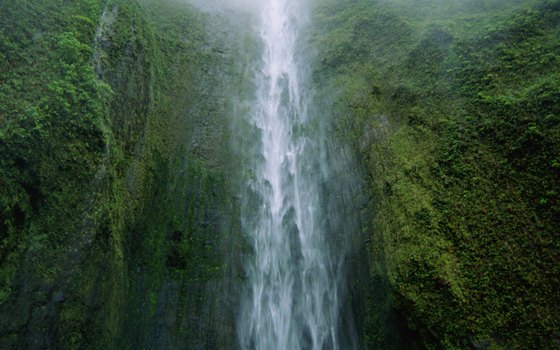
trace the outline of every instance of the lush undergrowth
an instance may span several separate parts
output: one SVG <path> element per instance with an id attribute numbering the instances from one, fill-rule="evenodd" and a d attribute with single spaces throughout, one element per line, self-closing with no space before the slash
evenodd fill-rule
<path id="1" fill-rule="evenodd" d="M 367 308 L 361 322 L 365 345 L 380 348 L 420 347 L 454 349 L 553 349 L 560 340 L 560 267 L 559 219 L 560 157 L 560 3 L 556 1 L 526 2 L 347 1 L 327 2 L 320 3 L 314 14 L 317 29 L 312 36 L 318 50 L 314 77 L 325 95 L 336 95 L 331 105 L 340 135 L 355 145 L 369 172 L 372 219 L 370 223 L 371 239 L 368 244 L 372 277 L 377 283 L 364 302 Z M 401 313 L 408 321 L 408 339 L 396 339 L 388 328 L 388 318 L 398 325 Z M 376 293 L 386 283 L 391 294 L 385 305 Z"/>
<path id="2" fill-rule="evenodd" d="M 57 2 L 5 1 L 0 4 L 1 21 L 0 152 L 0 293 L 2 332 L 0 342 L 3 348 L 43 346 L 49 347 L 66 346 L 71 347 L 84 341 L 87 310 L 100 305 L 92 294 L 93 284 L 106 285 L 116 283 L 110 275 L 103 277 L 90 267 L 101 264 L 111 272 L 119 262 L 114 259 L 103 259 L 113 254 L 110 240 L 94 240 L 94 232 L 118 224 L 113 218 L 119 213 L 108 214 L 114 202 L 108 199 L 103 206 L 97 206 L 101 197 L 110 197 L 111 189 L 104 186 L 105 180 L 115 175 L 114 169 L 107 164 L 108 155 L 114 151 L 107 123 L 112 92 L 110 86 L 97 78 L 91 61 L 94 51 L 93 45 L 98 19 L 103 9 L 101 1 L 82 1 L 60 6 Z M 101 253 L 90 256 L 84 247 L 91 247 Z M 92 324 L 92 334 L 104 332 Z M 60 334 L 55 343 L 51 339 L 51 333 Z M 85 276 L 91 270 L 93 275 Z"/>
<path id="3" fill-rule="evenodd" d="M 228 315 L 225 304 L 210 299 L 217 295 L 224 265 L 221 232 L 236 233 L 229 183 L 234 177 L 227 150 L 215 146 L 228 144 L 224 86 L 230 77 L 229 64 L 232 57 L 224 32 L 217 32 L 219 18 L 210 18 L 182 2 L 124 1 L 7 1 L 0 2 L 0 347 L 4 349 L 37 348 L 159 348 L 210 347 L 233 337 L 233 330 L 221 321 Z"/>
<path id="4" fill-rule="evenodd" d="M 247 106 L 227 102 L 234 89 L 245 89 L 235 69 L 238 50 L 254 50 L 251 40 L 244 41 L 243 31 L 222 17 L 203 14 L 179 1 L 78 0 L 60 1 L 3 0 L 0 4 L 0 348 L 131 348 L 231 348 L 235 343 L 233 308 L 240 271 L 237 252 L 242 250 L 235 199 L 236 164 L 227 146 L 235 143 L 229 140 L 227 115 Z M 324 0 L 315 9 L 311 44 L 316 48 L 313 77 L 327 101 L 340 137 L 353 144 L 368 173 L 367 243 L 369 278 L 358 256 L 350 289 L 364 347 L 450 349 L 554 349 L 560 341 L 560 239 L 558 230 L 560 175 L 560 4 L 557 0 L 531 1 Z"/>

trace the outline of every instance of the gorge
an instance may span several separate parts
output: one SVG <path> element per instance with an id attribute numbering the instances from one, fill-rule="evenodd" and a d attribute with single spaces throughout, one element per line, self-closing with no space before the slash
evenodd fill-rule
<path id="1" fill-rule="evenodd" d="M 0 2 L 0 349 L 558 349 L 560 345 L 560 252 L 558 192 L 560 188 L 560 0 L 260 0 L 71 0 L 4 0 Z"/>

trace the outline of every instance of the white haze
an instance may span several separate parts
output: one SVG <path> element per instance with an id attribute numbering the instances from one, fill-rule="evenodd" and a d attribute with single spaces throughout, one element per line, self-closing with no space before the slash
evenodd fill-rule
<path id="1" fill-rule="evenodd" d="M 206 11 L 217 12 L 238 12 L 245 13 L 258 14 L 262 8 L 264 1 L 260 0 L 185 0 L 189 3 L 201 9 Z"/>
<path id="2" fill-rule="evenodd" d="M 324 123 L 313 102 L 314 90 L 310 80 L 310 61 L 306 42 L 309 26 L 309 0 L 182 0 L 200 9 L 218 15 L 225 14 L 238 24 L 249 25 L 255 45 L 246 47 L 247 62 L 240 58 L 235 63 L 246 67 L 252 90 L 238 100 L 248 99 L 249 111 L 234 118 L 248 118 L 245 128 L 252 129 L 248 134 L 242 132 L 234 137 L 251 136 L 252 146 L 240 151 L 250 155 L 246 164 L 241 164 L 251 176 L 240 191 L 240 220 L 244 236 L 252 251 L 244 256 L 246 282 L 242 287 L 239 313 L 236 322 L 239 348 L 254 350 L 292 350 L 355 349 L 356 343 L 351 319 L 343 310 L 345 299 L 345 255 L 347 242 L 354 232 L 350 225 L 345 225 L 347 213 L 342 214 L 343 203 L 336 201 L 346 193 L 343 183 L 336 183 L 331 177 L 344 162 L 339 161 L 339 153 L 330 155 L 328 151 Z M 246 14 L 253 19 L 245 22 Z"/>
<path id="3" fill-rule="evenodd" d="M 250 123 L 259 137 L 258 152 L 251 163 L 251 171 L 255 176 L 248 181 L 248 194 L 244 196 L 241 217 L 242 227 L 252 247 L 253 254 L 245 261 L 247 275 L 246 292 L 241 303 L 241 311 L 237 320 L 239 344 L 242 349 L 270 350 L 301 349 L 313 350 L 351 348 L 343 339 L 340 320 L 344 293 L 343 248 L 331 249 L 328 223 L 339 219 L 326 211 L 322 185 L 326 182 L 329 174 L 327 155 L 323 142 L 324 138 L 317 115 L 310 113 L 312 88 L 308 79 L 309 63 L 306 59 L 305 36 L 308 19 L 306 4 L 300 0 L 261 0 L 262 7 L 258 17 L 257 31 L 260 39 L 260 60 L 255 63 L 255 93 L 251 108 Z M 229 5 L 242 3 L 227 1 Z"/>

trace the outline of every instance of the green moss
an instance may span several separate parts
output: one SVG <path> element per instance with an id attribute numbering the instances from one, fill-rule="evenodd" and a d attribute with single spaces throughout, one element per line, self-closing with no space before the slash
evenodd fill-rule
<path id="1" fill-rule="evenodd" d="M 314 78 L 327 94 L 338 91 L 332 107 L 336 125 L 341 136 L 353 142 L 369 171 L 369 188 L 372 200 L 370 259 L 372 281 L 388 279 L 393 307 L 404 314 L 417 336 L 402 328 L 403 337 L 409 337 L 409 348 L 420 338 L 422 348 L 472 349 L 476 343 L 497 348 L 552 348 L 560 326 L 557 291 L 560 272 L 554 262 L 559 256 L 556 224 L 558 175 L 555 161 L 558 157 L 559 143 L 556 96 L 559 82 L 557 74 L 558 22 L 557 1 L 516 3 L 488 2 L 483 6 L 474 2 L 392 2 L 358 2 L 321 4 L 315 12 L 316 28 L 314 36 L 320 51 Z M 372 338 L 365 332 L 366 346 L 398 349 L 404 345 L 389 340 L 392 329 Z M 371 323 L 382 317 L 389 325 L 393 312 L 384 304 L 368 303 Z M 350 39 L 357 30 L 367 42 Z M 377 293 L 385 287 L 374 283 L 371 294 Z M 344 62 L 340 52 L 349 54 Z"/>
<path id="2" fill-rule="evenodd" d="M 177 340 L 177 346 L 189 346 L 206 335 L 193 332 L 192 315 L 211 305 L 206 299 L 206 283 L 220 283 L 224 262 L 221 258 L 222 228 L 232 224 L 218 214 L 231 210 L 231 183 L 236 175 L 229 167 L 229 151 L 213 147 L 228 142 L 224 96 L 227 61 L 224 38 L 208 32 L 210 18 L 181 2 L 115 1 L 64 2 L 3 1 L 0 7 L 3 22 L 0 33 L 0 80 L 0 237 L 0 348 L 44 347 L 49 348 L 153 348 Z M 182 306 L 185 310 L 171 327 L 184 333 L 181 338 L 160 330 L 159 325 Z M 220 52 L 205 50 L 211 40 L 221 40 Z M 207 321 L 208 332 L 219 323 Z M 203 75 L 210 86 L 199 84 Z"/>
<path id="3" fill-rule="evenodd" d="M 225 97 L 240 75 L 232 64 L 241 56 L 231 46 L 252 50 L 252 39 L 226 20 L 196 11 L 180 1 L 86 1 L 72 2 L 5 0 L 0 5 L 0 259 L 0 347 L 88 348 L 166 348 L 204 344 L 208 349 L 235 343 L 234 311 L 223 312 L 231 295 L 219 295 L 225 272 L 242 280 L 242 274 L 224 258 L 243 248 L 232 190 L 239 180 L 230 146 L 227 109 L 235 110 Z M 364 300 L 354 299 L 359 318 L 365 347 L 389 348 L 554 348 L 553 340 L 560 332 L 558 208 L 560 80 L 559 1 L 398 1 L 324 1 L 315 8 L 312 42 L 318 49 L 312 77 L 324 96 L 335 96 L 330 107 L 339 136 L 353 144 L 368 172 L 368 263 L 351 288 Z M 204 322 L 191 316 L 204 314 Z M 225 25 L 232 33 L 219 31 Z"/>

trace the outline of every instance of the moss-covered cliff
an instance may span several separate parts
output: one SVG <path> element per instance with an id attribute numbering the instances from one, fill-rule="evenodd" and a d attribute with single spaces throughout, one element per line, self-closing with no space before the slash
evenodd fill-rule
<path id="1" fill-rule="evenodd" d="M 368 171 L 370 206 L 369 238 L 367 244 L 370 277 L 355 285 L 356 308 L 365 347 L 381 348 L 480 349 L 555 349 L 560 341 L 559 197 L 560 179 L 560 54 L 560 1 L 324 1 L 316 7 L 314 42 L 317 49 L 314 78 L 325 96 L 335 96 L 330 104 L 340 136 L 353 143 Z"/>
<path id="2" fill-rule="evenodd" d="M 241 167 L 253 153 L 239 150 L 254 147 L 248 127 L 235 115 L 246 113 L 251 87 L 250 57 L 255 47 L 244 16 L 204 13 L 179 0 L 4 0 L 0 2 L 0 349 L 122 349 L 235 348 L 235 313 L 242 273 L 238 191 Z M 363 237 L 350 237 L 359 247 L 350 256 L 350 299 L 343 311 L 344 317 L 355 317 L 363 348 L 390 349 L 556 349 L 560 343 L 560 239 L 559 235 L 560 145 L 560 2 L 556 0 L 517 1 L 401 0 L 327 0 L 315 2 L 309 45 L 317 105 L 311 111 L 333 118 L 337 141 L 325 141 L 337 162 L 331 182 L 325 183 L 325 205 L 343 217 L 333 231 L 347 232 L 357 216 L 364 218 Z M 357 172 L 343 143 L 351 144 L 366 178 L 345 187 L 335 182 L 350 182 Z M 362 197 L 356 199 L 362 185 L 368 202 L 359 215 L 347 212 L 361 205 Z M 352 188 L 345 193 L 329 193 L 328 188 Z"/>
<path id="3" fill-rule="evenodd" d="M 205 14 L 179 1 L 10 1 L 0 2 L 0 347 L 4 349 L 151 348 L 214 348 L 234 342 L 232 314 L 235 291 L 228 289 L 224 266 L 229 266 L 223 248 L 237 231 L 232 183 L 236 176 L 228 148 L 229 138 L 225 93 L 233 76 L 234 43 L 241 35 L 225 18 Z"/>

